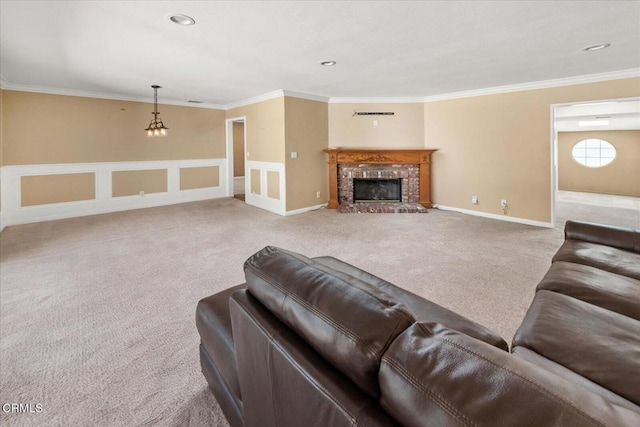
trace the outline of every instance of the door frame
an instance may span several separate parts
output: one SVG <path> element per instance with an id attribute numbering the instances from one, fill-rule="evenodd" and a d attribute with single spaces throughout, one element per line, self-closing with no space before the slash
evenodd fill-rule
<path id="1" fill-rule="evenodd" d="M 248 184 L 247 179 L 247 174 L 246 153 L 247 147 L 246 116 L 241 116 L 239 117 L 229 118 L 225 120 L 226 140 L 226 157 L 227 179 L 227 185 L 226 194 L 229 198 L 234 196 L 234 139 L 233 122 L 244 122 L 243 154 L 245 157 L 244 167 L 245 187 L 245 195 Z"/>
<path id="2" fill-rule="evenodd" d="M 591 100 L 550 104 L 550 137 L 551 145 L 550 149 L 551 167 L 551 222 L 552 228 L 555 228 L 556 194 L 558 190 L 558 140 L 557 142 L 558 133 L 556 127 L 556 108 L 558 107 L 585 104 L 626 101 L 636 100 L 640 100 L 640 97 L 626 97 L 622 98 L 612 98 Z"/>

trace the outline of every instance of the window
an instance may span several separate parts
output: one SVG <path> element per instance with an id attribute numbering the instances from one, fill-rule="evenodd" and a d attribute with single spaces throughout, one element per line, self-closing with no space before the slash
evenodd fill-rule
<path id="1" fill-rule="evenodd" d="M 586 139 L 580 141 L 574 145 L 572 152 L 573 158 L 579 163 L 588 167 L 599 167 L 606 166 L 614 160 L 616 156 L 616 150 L 614 146 L 605 140 L 599 139 Z"/>

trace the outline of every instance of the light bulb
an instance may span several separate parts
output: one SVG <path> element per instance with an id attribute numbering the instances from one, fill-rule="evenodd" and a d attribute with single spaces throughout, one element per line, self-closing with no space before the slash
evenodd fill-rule
<path id="1" fill-rule="evenodd" d="M 153 131 L 150 129 L 148 129 L 146 133 L 146 134 L 148 137 L 153 136 Z"/>
<path id="2" fill-rule="evenodd" d="M 160 134 L 163 136 L 166 136 L 167 134 L 166 130 L 167 129 L 163 128 L 160 130 Z"/>
<path id="3" fill-rule="evenodd" d="M 153 133 L 154 133 L 154 136 L 158 136 L 159 134 L 159 130 L 157 129 L 155 129 Z"/>

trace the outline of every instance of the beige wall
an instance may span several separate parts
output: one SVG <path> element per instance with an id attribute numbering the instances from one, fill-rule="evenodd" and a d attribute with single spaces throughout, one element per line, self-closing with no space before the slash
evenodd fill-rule
<path id="1" fill-rule="evenodd" d="M 563 190 L 611 194 L 640 197 L 640 130 L 621 130 L 617 131 L 565 132 L 558 133 L 558 189 Z M 603 167 L 597 168 L 583 166 L 574 160 L 572 154 L 573 147 L 577 142 L 591 138 L 596 138 L 608 141 L 616 148 L 617 155 L 613 162 Z"/>
<path id="2" fill-rule="evenodd" d="M 285 97 L 285 124 L 286 146 L 286 210 L 289 211 L 326 203 L 328 199 L 328 173 L 327 156 L 322 150 L 328 147 L 328 103 L 289 97 Z M 293 159 L 289 153 L 297 151 L 298 157 Z M 318 190 L 321 194 L 319 199 L 315 196 Z"/>
<path id="3" fill-rule="evenodd" d="M 158 105 L 161 116 L 169 130 L 169 135 L 164 138 L 146 138 L 143 131 L 152 117 L 153 104 L 69 96 L 55 95 L 4 90 L 2 99 L 3 109 L 3 165 L 100 162 L 225 158 L 225 112 L 221 110 L 165 105 Z"/>
<path id="4" fill-rule="evenodd" d="M 95 189 L 95 173 L 75 173 L 73 174 L 55 174 L 49 175 L 27 176 L 21 177 L 21 207 L 57 203 L 87 200 L 92 200 L 96 198 Z"/>
<path id="5" fill-rule="evenodd" d="M 117 197 L 139 195 L 142 190 L 145 194 L 167 192 L 167 169 L 155 169 L 152 170 L 113 171 L 112 175 L 112 196 Z"/>
<path id="6" fill-rule="evenodd" d="M 284 97 L 276 98 L 228 110 L 226 114 L 226 118 L 246 117 L 245 125 L 246 141 L 247 151 L 250 153 L 246 160 L 284 163 L 284 142 L 285 138 L 284 131 Z"/>
<path id="7" fill-rule="evenodd" d="M 245 163 L 244 154 L 244 123 L 240 122 L 233 122 L 233 147 L 234 155 L 233 153 L 234 170 L 233 177 L 239 177 L 244 176 Z"/>
<path id="8" fill-rule="evenodd" d="M 256 169 L 250 169 L 250 189 L 251 193 L 260 195 L 261 193 L 261 189 L 260 170 Z"/>
<path id="9" fill-rule="evenodd" d="M 550 222 L 551 179 L 550 151 L 551 147 L 550 108 L 552 104 L 634 97 L 640 96 L 640 78 L 631 78 L 602 82 L 474 97 L 425 103 L 424 109 L 424 140 L 427 147 L 440 149 L 432 157 L 432 179 L 433 201 L 440 205 L 503 215 L 499 199 L 504 198 L 508 200 L 509 208 L 508 215 L 535 221 Z M 471 204 L 471 195 L 479 196 L 479 205 Z"/>
<path id="10" fill-rule="evenodd" d="M 219 166 L 212 166 L 210 167 L 200 167 L 180 168 L 180 189 L 183 190 L 204 188 L 215 187 L 219 186 Z"/>
<path id="11" fill-rule="evenodd" d="M 275 199 L 280 200 L 281 195 L 280 194 L 280 173 L 277 171 L 267 171 L 266 177 L 267 179 L 267 197 Z"/>
<path id="12" fill-rule="evenodd" d="M 328 120 L 329 124 L 328 143 L 329 147 L 367 147 L 386 148 L 390 147 L 407 148 L 424 147 L 424 103 L 357 104 L 353 103 L 347 104 L 333 103 L 328 106 Z M 361 112 L 395 112 L 393 116 L 353 116 L 354 110 Z M 378 122 L 374 127 L 374 120 Z"/>

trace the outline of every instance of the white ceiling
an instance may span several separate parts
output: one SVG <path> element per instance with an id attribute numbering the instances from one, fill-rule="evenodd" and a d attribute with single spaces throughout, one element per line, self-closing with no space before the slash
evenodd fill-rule
<path id="1" fill-rule="evenodd" d="M 329 98 L 372 97 L 426 97 L 502 86 L 640 69 L 640 1 L 268 1 L 0 1 L 0 71 L 4 88 L 136 99 L 152 99 L 152 83 L 161 85 L 160 102 L 195 100 L 221 106 L 282 89 Z M 197 25 L 189 27 L 175 25 L 167 18 L 177 13 L 193 16 Z M 611 48 L 585 53 L 584 46 L 611 42 Z M 323 60 L 337 60 L 335 67 L 322 67 L 318 63 Z"/>

